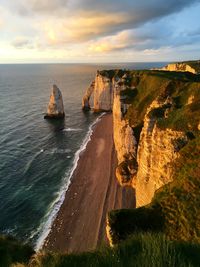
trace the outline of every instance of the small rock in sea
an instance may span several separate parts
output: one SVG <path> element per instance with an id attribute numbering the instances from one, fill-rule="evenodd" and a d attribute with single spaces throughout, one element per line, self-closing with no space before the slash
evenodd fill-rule
<path id="1" fill-rule="evenodd" d="M 55 85 L 53 85 L 52 92 L 50 98 L 50 100 L 48 106 L 46 115 L 43 117 L 46 119 L 63 119 L 65 115 L 63 101 L 61 92 L 59 88 Z"/>

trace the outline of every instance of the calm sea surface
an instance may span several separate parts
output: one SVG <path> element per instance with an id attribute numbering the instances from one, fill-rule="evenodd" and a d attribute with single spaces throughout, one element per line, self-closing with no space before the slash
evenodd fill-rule
<path id="1" fill-rule="evenodd" d="M 88 140 L 89 128 L 92 123 L 97 119 L 97 115 L 90 113 L 84 114 L 81 109 L 81 99 L 85 90 L 94 78 L 95 74 L 98 69 L 120 68 L 140 69 L 163 66 L 165 63 L 128 63 L 130 64 L 99 65 L 77 64 L 52 64 L 0 65 L 0 233 L 13 235 L 22 240 L 27 241 L 33 244 L 40 244 L 51 225 L 53 219 L 62 202 L 66 190 L 68 185 L 72 170 L 77 161 L 80 148 L 83 150 L 84 144 Z M 63 97 L 66 116 L 64 122 L 51 122 L 43 119 L 49 99 L 51 88 L 54 83 L 61 89 Z"/>

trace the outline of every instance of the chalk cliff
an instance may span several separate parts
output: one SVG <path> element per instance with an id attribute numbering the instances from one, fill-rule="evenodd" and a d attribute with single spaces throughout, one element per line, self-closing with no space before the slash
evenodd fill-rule
<path id="1" fill-rule="evenodd" d="M 92 94 L 94 91 L 95 81 L 93 81 L 86 91 L 82 99 L 82 108 L 85 112 L 86 111 L 90 110 L 91 106 L 90 108 L 90 98 Z"/>
<path id="2" fill-rule="evenodd" d="M 188 142 L 187 137 L 183 132 L 179 131 L 175 131 L 168 129 L 163 130 L 159 128 L 157 124 L 157 120 L 156 116 L 150 115 L 153 110 L 159 109 L 162 105 L 156 99 L 150 106 L 147 110 L 144 119 L 144 125 L 141 132 L 137 155 L 138 170 L 137 175 L 135 186 L 136 192 L 136 207 L 143 206 L 150 203 L 154 195 L 155 191 L 164 185 L 172 181 L 173 169 L 173 164 L 175 159 L 179 156 L 180 144 L 184 145 Z"/>
<path id="3" fill-rule="evenodd" d="M 113 100 L 113 90 L 114 88 L 112 79 L 109 78 L 100 74 L 100 72 L 97 72 L 97 74 L 95 78 L 94 95 L 94 111 L 110 111 L 112 110 Z"/>
<path id="4" fill-rule="evenodd" d="M 119 164 L 116 170 L 116 176 L 118 180 L 121 185 L 130 185 L 133 178 L 137 171 L 136 155 L 137 143 L 132 129 L 129 125 L 128 121 L 124 117 L 123 113 L 125 113 L 128 108 L 128 105 L 124 104 L 121 99 L 120 92 L 123 89 L 116 83 L 114 98 L 113 109 L 113 116 L 114 138 L 115 148 L 117 153 L 118 163 Z"/>
<path id="5" fill-rule="evenodd" d="M 113 111 L 114 140 L 118 161 L 118 166 L 116 170 L 116 177 L 121 185 L 134 187 L 136 192 L 136 205 L 137 207 L 149 204 L 154 196 L 155 191 L 164 185 L 172 181 L 173 173 L 173 163 L 179 156 L 179 150 L 187 144 L 188 138 L 184 130 L 177 130 L 170 126 L 160 127 L 159 122 L 166 123 L 172 112 L 179 112 L 180 105 L 178 93 L 183 86 L 188 85 L 187 81 L 182 82 L 177 82 L 176 77 L 173 79 L 164 76 L 160 76 L 158 71 L 99 71 L 95 77 L 95 81 L 89 92 L 94 91 L 94 111 Z M 193 101 L 194 97 L 188 89 L 188 99 L 184 95 L 185 106 L 194 105 Z M 85 99 L 88 98 L 88 91 L 86 91 Z M 180 80 L 182 74 L 177 74 Z M 183 115 L 179 120 L 185 120 Z M 197 122 L 196 128 L 198 128 L 199 122 Z"/>
<path id="6" fill-rule="evenodd" d="M 166 66 L 162 68 L 161 69 L 161 70 L 168 71 L 175 71 L 190 72 L 195 74 L 197 73 L 196 70 L 189 65 L 185 63 L 173 63 L 169 64 Z"/>
<path id="7" fill-rule="evenodd" d="M 114 89 L 113 91 L 114 85 L 114 81 L 106 76 L 103 75 L 99 72 L 97 72 L 96 76 L 94 81 L 86 91 L 82 99 L 82 109 L 85 110 L 89 110 L 90 108 L 90 98 L 93 93 L 93 111 L 95 112 L 106 111 L 110 111 L 112 110 L 113 102 L 113 97 Z"/>
<path id="8" fill-rule="evenodd" d="M 53 119 L 64 118 L 65 115 L 63 101 L 61 92 L 59 88 L 55 85 L 53 85 L 52 92 L 50 96 L 50 100 L 48 106 L 46 115 L 43 117 L 46 118 Z"/>
<path id="9" fill-rule="evenodd" d="M 160 69 L 157 70 L 172 71 L 189 72 L 190 72 L 194 74 L 200 74 L 200 60 L 194 60 L 192 61 L 179 62 L 171 63 Z"/>

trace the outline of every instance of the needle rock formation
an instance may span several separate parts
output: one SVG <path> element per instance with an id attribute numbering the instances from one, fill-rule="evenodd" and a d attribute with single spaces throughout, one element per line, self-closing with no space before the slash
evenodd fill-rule
<path id="1" fill-rule="evenodd" d="M 64 118 L 65 115 L 63 101 L 61 92 L 59 88 L 55 85 L 53 85 L 52 92 L 50 96 L 50 100 L 48 106 L 46 115 L 43 117 L 46 119 L 59 119 Z"/>

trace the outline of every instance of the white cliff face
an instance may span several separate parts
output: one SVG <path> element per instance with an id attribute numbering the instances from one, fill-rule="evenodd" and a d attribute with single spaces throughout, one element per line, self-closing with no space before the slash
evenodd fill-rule
<path id="1" fill-rule="evenodd" d="M 187 138 L 184 133 L 167 129 L 162 130 L 157 125 L 157 118 L 148 115 L 154 108 L 161 108 L 163 104 L 170 104 L 170 97 L 166 98 L 163 103 L 158 102 L 158 100 L 154 100 L 147 110 L 144 119 L 144 124 L 139 137 L 139 142 L 138 145 L 133 130 L 124 116 L 129 106 L 120 94 L 121 91 L 126 89 L 125 77 L 111 79 L 98 73 L 97 73 L 93 87 L 94 89 L 94 111 L 98 111 L 102 110 L 107 111 L 113 111 L 113 128 L 114 142 L 118 160 L 118 166 L 116 170 L 116 177 L 121 185 L 128 185 L 134 187 L 136 192 L 136 203 L 137 207 L 145 205 L 150 203 L 155 193 L 155 191 L 172 180 L 172 168 L 174 160 L 179 156 L 179 143 L 187 143 Z M 168 116 L 169 110 L 165 109 L 164 116 Z M 89 89 L 89 94 L 86 93 L 86 101 L 90 93 L 93 89 Z"/>
<path id="2" fill-rule="evenodd" d="M 125 158 L 124 158 L 127 154 L 136 155 L 136 140 L 133 134 L 133 130 L 132 129 L 128 124 L 128 122 L 123 119 L 122 110 L 121 112 L 122 106 L 122 104 L 120 100 L 120 95 L 116 93 L 114 97 L 113 110 L 113 118 L 114 136 L 114 140 L 115 146 L 117 153 L 118 162 L 119 164 L 124 161 Z"/>
<path id="3" fill-rule="evenodd" d="M 136 172 L 137 165 L 136 167 L 133 163 L 136 156 L 136 151 L 137 143 L 132 130 L 128 123 L 123 117 L 122 110 L 124 111 L 126 105 L 121 102 L 120 95 L 121 88 L 117 85 L 116 84 L 114 96 L 113 111 L 113 124 L 114 132 L 113 130 L 115 148 L 117 153 L 118 162 L 118 166 L 116 170 L 116 176 L 118 180 L 121 185 L 130 185 L 132 182 L 133 177 Z"/>
<path id="4" fill-rule="evenodd" d="M 47 115 L 46 113 L 45 118 L 63 118 L 65 116 L 63 102 L 62 95 L 60 89 L 55 85 L 53 85 L 52 92 L 50 96 L 50 99 L 47 110 Z"/>
<path id="5" fill-rule="evenodd" d="M 96 77 L 95 77 L 94 96 L 94 111 L 110 111 L 112 110 L 113 102 L 113 84 L 112 80 L 108 78 L 97 73 Z"/>
<path id="6" fill-rule="evenodd" d="M 161 69 L 161 70 L 170 71 L 177 71 L 186 72 L 190 72 L 194 74 L 196 74 L 196 70 L 191 67 L 190 65 L 183 63 L 171 63 L 173 64 L 168 64 L 168 65 L 162 68 Z"/>
<path id="7" fill-rule="evenodd" d="M 155 100 L 148 109 L 144 119 L 144 126 L 141 133 L 140 138 L 137 155 L 138 169 L 136 181 L 136 205 L 137 207 L 145 205 L 150 203 L 154 195 L 155 191 L 164 185 L 172 181 L 172 165 L 174 161 L 179 155 L 178 151 L 179 149 L 179 142 L 187 142 L 187 138 L 182 132 L 174 131 L 170 129 L 162 130 L 158 127 L 155 118 L 149 118 L 148 113 L 154 108 L 160 107 L 159 106 L 158 102 Z"/>

